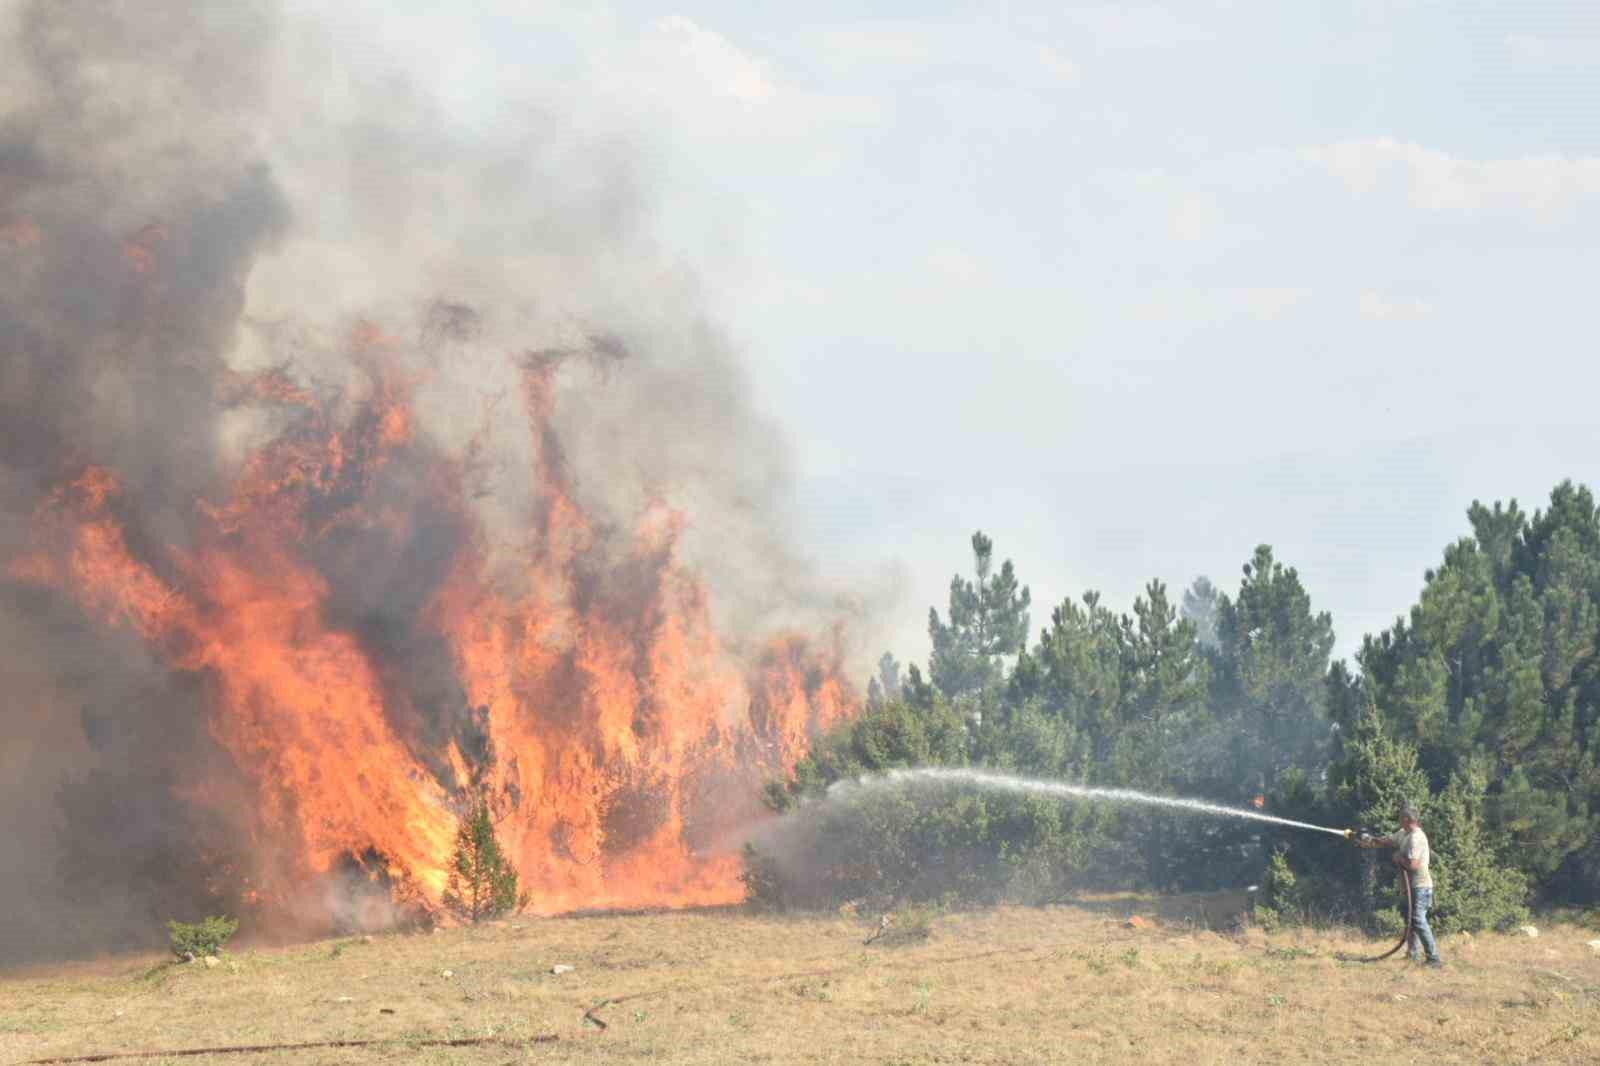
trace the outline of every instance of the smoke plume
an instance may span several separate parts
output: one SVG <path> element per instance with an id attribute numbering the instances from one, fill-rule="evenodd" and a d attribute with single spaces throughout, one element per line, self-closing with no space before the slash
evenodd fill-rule
<path id="1" fill-rule="evenodd" d="M 773 520 L 787 474 L 779 433 L 751 404 L 737 360 L 702 308 L 692 280 L 652 247 L 642 160 L 624 137 L 565 129 L 558 113 L 529 100 L 487 131 L 450 122 L 419 87 L 338 38 L 261 0 L 198 7 L 175 0 L 40 0 L 10 7 L 0 34 L 0 265 L 0 819 L 1 959 L 147 943 L 163 921 L 228 908 L 259 928 L 298 932 L 384 922 L 438 903 L 460 804 L 483 791 L 537 908 L 717 902 L 738 896 L 736 861 L 706 848 L 754 810 L 759 781 L 790 766 L 817 730 L 855 706 L 840 670 L 856 606 L 825 590 Z"/>

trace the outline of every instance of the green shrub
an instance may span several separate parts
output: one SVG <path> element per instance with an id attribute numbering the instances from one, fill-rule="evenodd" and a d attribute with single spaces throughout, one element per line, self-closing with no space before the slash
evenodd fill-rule
<path id="1" fill-rule="evenodd" d="M 1397 937 L 1406 926 L 1405 914 L 1399 906 L 1379 908 L 1373 912 L 1369 920 L 1370 928 L 1375 935 L 1385 939 Z"/>
<path id="2" fill-rule="evenodd" d="M 1257 922 L 1269 931 L 1284 923 L 1300 923 L 1305 920 L 1308 907 L 1305 888 L 1297 884 L 1297 879 L 1289 864 L 1285 850 L 1279 849 L 1272 854 L 1263 879 L 1261 899 L 1254 909 Z"/>
<path id="3" fill-rule="evenodd" d="M 1527 920 L 1528 876 L 1508 862 L 1501 861 L 1492 848 L 1485 818 L 1485 775 L 1474 767 L 1452 777 L 1447 788 L 1437 797 L 1430 815 L 1435 856 L 1432 864 L 1436 885 L 1435 915 L 1439 932 L 1477 931 L 1485 929 L 1504 929 Z"/>
<path id="4" fill-rule="evenodd" d="M 479 797 L 466 817 L 461 819 L 446 890 L 443 897 L 444 904 L 460 921 L 472 923 L 522 911 L 531 899 L 527 893 L 518 893 L 518 872 L 505 855 L 497 838 L 493 814 L 486 799 Z"/>
<path id="5" fill-rule="evenodd" d="M 746 850 L 744 879 L 750 903 L 766 907 L 832 908 L 842 901 L 864 899 L 885 906 L 898 902 L 925 903 L 949 899 L 966 904 L 992 904 L 1015 892 L 1036 901 L 1059 897 L 1078 850 L 1075 821 L 1059 801 L 1032 796 L 981 793 L 946 783 L 913 782 L 897 788 L 838 794 L 784 820 L 772 837 Z"/>
<path id="6" fill-rule="evenodd" d="M 1091 806 L 1066 804 L 1053 797 L 980 791 L 958 783 L 910 780 L 891 787 L 853 788 L 851 780 L 904 766 L 961 766 L 966 759 L 962 747 L 972 730 L 960 711 L 932 695 L 916 706 L 902 698 L 887 699 L 826 734 L 797 766 L 791 781 L 768 789 L 767 804 L 787 817 L 745 854 L 745 882 L 749 902 L 759 907 L 831 908 L 846 900 L 865 900 L 882 907 L 947 900 L 962 904 L 989 904 L 1007 900 L 1041 903 L 1060 899 L 1089 863 L 1091 849 L 1115 815 Z M 983 744 L 996 748 L 995 764 L 1024 772 L 1058 773 L 1067 738 L 1056 723 L 1031 711 L 1008 716 L 983 726 Z M 999 758 L 1023 752 L 1027 759 Z"/>
<path id="7" fill-rule="evenodd" d="M 1253 906 L 1251 913 L 1252 919 L 1256 925 L 1266 932 L 1276 932 L 1284 925 L 1283 918 L 1279 911 L 1265 904 L 1258 903 Z"/>
<path id="8" fill-rule="evenodd" d="M 169 920 L 170 946 L 177 959 L 194 959 L 219 954 L 224 943 L 238 930 L 238 920 L 214 915 L 196 923 L 182 923 Z"/>

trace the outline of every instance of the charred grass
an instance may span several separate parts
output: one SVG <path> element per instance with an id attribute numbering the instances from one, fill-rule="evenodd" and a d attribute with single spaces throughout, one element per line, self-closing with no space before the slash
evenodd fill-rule
<path id="1" fill-rule="evenodd" d="M 1434 973 L 1398 960 L 1369 965 L 1339 961 L 1338 952 L 1371 952 L 1373 943 L 1348 933 L 1233 929 L 1218 921 L 1217 902 L 1117 897 L 1042 908 L 953 913 L 931 919 L 926 939 L 863 946 L 877 922 L 852 916 L 754 917 L 738 911 L 516 920 L 499 925 L 237 952 L 216 968 L 131 958 L 0 978 L 0 1062 L 112 1052 L 341 1040 L 382 1040 L 370 1046 L 142 1060 L 191 1064 L 620 1062 L 646 1059 L 670 1063 L 1119 1063 L 1140 1060 L 1205 1064 L 1272 1062 L 1600 1063 L 1600 954 L 1585 946 L 1594 934 L 1575 926 L 1545 928 L 1540 939 L 1492 935 L 1444 940 L 1448 968 Z M 494 1044 L 448 1048 L 427 1041 L 494 1037 Z M 1133 913 L 1148 922 L 1140 929 L 1124 924 Z"/>

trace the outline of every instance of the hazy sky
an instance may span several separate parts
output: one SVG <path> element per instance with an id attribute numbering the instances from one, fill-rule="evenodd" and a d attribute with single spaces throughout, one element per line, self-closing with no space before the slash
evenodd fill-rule
<path id="1" fill-rule="evenodd" d="M 795 456 L 795 532 L 802 547 L 844 576 L 900 568 L 906 599 L 892 643 L 902 658 L 924 658 L 926 606 L 940 604 L 974 528 L 987 530 L 1035 591 L 1035 630 L 1058 600 L 1097 587 L 1121 611 L 1151 576 L 1179 589 L 1201 572 L 1231 590 L 1255 543 L 1271 542 L 1335 619 L 1341 656 L 1408 606 L 1474 497 L 1541 505 L 1557 480 L 1600 477 L 1594 249 L 1600 236 L 1600 3 L 1585 2 L 1185 0 L 1166 4 L 842 4 L 555 5 L 383 3 L 372 49 L 430 74 L 464 120 L 493 123 L 506 109 L 539 106 L 625 139 L 638 154 L 661 245 L 702 278 L 709 306 L 746 355 L 757 401 L 783 424 Z"/>

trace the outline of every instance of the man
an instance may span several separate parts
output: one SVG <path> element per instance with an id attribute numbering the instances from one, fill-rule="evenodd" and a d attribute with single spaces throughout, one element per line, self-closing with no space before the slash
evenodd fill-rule
<path id="1" fill-rule="evenodd" d="M 1411 924 L 1408 933 L 1408 954 L 1412 961 L 1421 961 L 1425 949 L 1427 966 L 1441 966 L 1434 937 L 1426 917 L 1433 899 L 1433 883 L 1429 869 L 1430 849 L 1428 840 L 1420 825 L 1419 813 L 1414 806 L 1406 805 L 1399 812 L 1400 830 L 1387 836 L 1366 836 L 1357 842 L 1362 847 L 1394 847 L 1391 863 L 1411 873 L 1412 905 Z"/>

